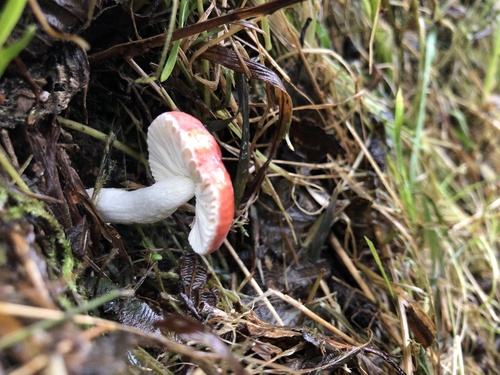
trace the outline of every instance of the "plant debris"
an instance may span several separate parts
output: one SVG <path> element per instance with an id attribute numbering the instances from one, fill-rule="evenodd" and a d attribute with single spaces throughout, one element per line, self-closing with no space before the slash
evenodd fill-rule
<path id="1" fill-rule="evenodd" d="M 7 37 L 3 51 L 37 25 L 33 40 L 11 63 L 0 79 L 0 373 L 117 374 L 219 374 L 495 374 L 500 361 L 499 192 L 500 95 L 498 91 L 500 48 L 499 7 L 494 1 L 433 3 L 274 1 L 119 1 L 29 0 L 19 22 Z M 205 258 L 192 253 L 187 238 L 194 214 L 191 201 L 167 219 L 151 225 L 111 225 L 101 219 L 85 189 L 107 187 L 133 189 L 154 183 L 147 163 L 146 136 L 149 123 L 162 112 L 180 110 L 199 118 L 215 136 L 236 190 L 236 213 L 232 228 L 219 251 Z"/>

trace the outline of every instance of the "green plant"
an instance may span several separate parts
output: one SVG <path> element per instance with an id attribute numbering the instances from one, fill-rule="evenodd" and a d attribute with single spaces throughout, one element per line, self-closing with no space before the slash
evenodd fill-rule
<path id="1" fill-rule="evenodd" d="M 29 25 L 24 32 L 20 39 L 5 47 L 5 45 L 14 28 L 19 20 L 26 5 L 27 0 L 8 0 L 5 4 L 0 14 L 0 77 L 2 76 L 10 62 L 27 46 L 35 34 L 36 29 L 35 25 Z"/>

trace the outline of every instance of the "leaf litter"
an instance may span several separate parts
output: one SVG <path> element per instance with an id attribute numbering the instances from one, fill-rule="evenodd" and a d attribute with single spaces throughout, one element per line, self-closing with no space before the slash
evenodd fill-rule
<path id="1" fill-rule="evenodd" d="M 180 2 L 189 9 L 187 23 L 167 33 L 173 2 L 58 1 L 30 1 L 15 34 L 42 16 L 62 33 L 90 42 L 88 52 L 42 25 L 33 41 L 0 80 L 1 171 L 0 182 L 0 366 L 9 373 L 231 373 L 427 374 L 432 373 L 495 373 L 499 358 L 498 251 L 498 95 L 490 81 L 496 76 L 487 60 L 499 10 L 492 1 L 480 6 L 455 2 L 448 7 L 428 2 L 419 8 L 406 4 L 291 1 L 249 2 Z M 190 203 L 163 222 L 146 226 L 111 226 L 100 219 L 84 189 L 91 186 L 136 187 L 153 183 L 144 159 L 146 127 L 157 114 L 175 108 L 191 113 L 215 130 L 229 172 L 242 188 L 233 228 L 221 250 L 204 259 L 189 252 L 186 235 L 194 213 Z M 176 63 L 163 83 L 157 74 L 171 47 L 165 41 L 178 42 Z M 398 113 L 396 97 L 399 88 L 404 110 Z"/>

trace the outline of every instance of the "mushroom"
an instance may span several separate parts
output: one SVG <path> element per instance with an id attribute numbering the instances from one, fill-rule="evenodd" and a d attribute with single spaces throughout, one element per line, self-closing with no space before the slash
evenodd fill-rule
<path id="1" fill-rule="evenodd" d="M 196 253 L 204 255 L 212 252 L 219 248 L 230 228 L 234 214 L 234 195 L 231 180 L 222 162 L 220 149 L 216 141 L 199 120 L 185 113 L 179 112 L 162 113 L 153 121 L 148 130 L 147 142 L 149 151 L 149 161 L 152 174 L 156 182 L 151 186 L 131 191 L 112 188 L 104 188 L 99 191 L 95 203 L 97 210 L 105 221 L 112 223 L 130 224 L 135 223 L 154 223 L 169 216 L 194 196 L 196 198 L 195 221 L 188 238 L 190 245 Z M 87 195 L 92 196 L 95 189 L 87 189 Z"/>

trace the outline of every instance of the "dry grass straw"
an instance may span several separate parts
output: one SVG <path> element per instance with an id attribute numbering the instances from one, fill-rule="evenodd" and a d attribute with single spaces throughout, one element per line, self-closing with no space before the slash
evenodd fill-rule
<path id="1" fill-rule="evenodd" d="M 248 196 L 240 208 L 236 231 L 243 230 L 258 195 L 270 195 L 281 210 L 296 240 L 293 223 L 285 209 L 275 185 L 278 176 L 316 191 L 321 214 L 329 206 L 330 194 L 310 181 L 311 177 L 300 172 L 302 168 L 318 171 L 314 179 L 331 180 L 343 192 L 350 191 L 373 202 L 372 209 L 392 227 L 385 231 L 375 225 L 377 249 L 387 276 L 385 281 L 376 270 L 361 263 L 348 229 L 345 238 L 329 237 L 331 248 L 340 255 L 359 287 L 359 292 L 379 308 L 378 315 L 388 332 L 386 338 L 371 336 L 350 325 L 326 284 L 321 282 L 323 293 L 306 305 L 278 291 L 263 291 L 234 250 L 230 251 L 245 276 L 229 285 L 213 275 L 223 295 L 223 313 L 218 317 L 221 334 L 233 331 L 249 316 L 236 316 L 232 304 L 243 304 L 249 315 L 253 303 L 264 300 L 278 323 L 281 319 L 272 304 L 283 300 L 352 346 L 379 345 L 396 358 L 407 374 L 478 374 L 486 368 L 497 369 L 500 328 L 499 251 L 500 212 L 499 185 L 500 98 L 496 68 L 500 36 L 498 20 L 500 10 L 494 0 L 463 6 L 454 1 L 445 7 L 435 2 L 400 2 L 395 5 L 386 1 L 330 2 L 304 1 L 288 13 L 278 12 L 269 17 L 267 25 L 257 22 L 225 26 L 202 47 L 191 37 L 179 44 L 177 63 L 186 78 L 196 83 L 207 110 L 215 118 L 229 121 L 230 138 L 221 140 L 222 147 L 235 158 L 239 157 L 243 128 L 243 117 L 231 87 L 234 73 L 192 57 L 201 55 L 205 49 L 222 41 L 243 59 L 251 53 L 261 62 L 273 67 L 308 104 L 293 109 L 296 118 L 305 110 L 317 110 L 321 119 L 321 128 L 334 134 L 346 153 L 322 163 L 295 163 L 285 160 L 272 160 L 261 185 Z M 267 87 L 256 85 L 249 120 L 258 130 L 251 141 L 249 173 L 255 176 L 267 161 L 271 147 L 269 135 L 278 122 L 278 112 Z M 250 373 L 292 373 L 290 369 L 274 362 L 286 352 L 267 362 L 244 355 L 248 342 L 231 343 Z M 387 158 L 387 170 L 382 169 L 368 147 L 374 136 L 375 123 L 382 123 L 391 145 Z M 352 40 L 360 55 L 360 59 L 348 60 L 337 52 L 346 35 Z M 366 186 L 362 160 L 367 160 L 380 184 L 376 192 Z M 301 83 L 291 81 L 286 71 L 298 61 L 304 64 L 304 79 Z M 242 289 L 249 277 L 257 295 L 251 302 L 242 302 L 246 296 L 229 291 Z M 161 87 L 152 80 L 150 84 L 161 103 L 168 103 L 172 109 L 177 106 Z M 433 337 L 427 349 L 418 343 L 419 324 L 423 324 Z M 325 320 L 308 307 L 316 305 L 331 313 L 332 323 Z M 309 16 L 312 20 L 301 46 L 300 28 Z M 130 60 L 140 79 L 148 76 L 135 60 Z M 269 28 L 273 38 L 263 38 L 260 26 Z M 219 106 L 221 97 L 227 98 L 227 106 Z M 346 216 L 339 212 L 339 217 L 349 223 Z M 381 4 L 386 12 L 382 18 Z M 408 321 L 408 315 L 418 320 Z M 199 354 L 187 353 L 192 358 Z"/>
<path id="2" fill-rule="evenodd" d="M 395 23 L 403 26 L 412 16 L 419 26 L 416 30 L 407 29 L 402 35 L 402 47 L 395 44 L 395 31 L 386 20 L 380 20 L 370 39 L 375 45 L 377 60 L 386 59 L 382 78 L 390 89 L 367 91 L 360 89 L 358 83 L 368 79 L 339 56 L 319 47 L 312 32 L 307 32 L 303 50 L 297 43 L 297 27 L 278 15 L 271 18 L 271 28 L 286 48 L 298 50 L 284 54 L 280 64 L 295 55 L 305 62 L 309 78 L 323 77 L 322 83 L 312 79 L 311 85 L 322 94 L 326 103 L 311 103 L 308 108 L 326 109 L 329 127 L 335 131 L 343 146 L 350 145 L 352 136 L 357 146 L 350 148 L 365 154 L 385 189 L 375 202 L 374 207 L 391 222 L 399 233 L 385 248 L 391 280 L 399 291 L 396 312 L 387 312 L 391 319 L 399 320 L 404 369 L 408 373 L 478 373 L 482 371 L 478 358 L 493 369 L 498 362 L 499 308 L 499 172 L 499 132 L 498 75 L 490 73 L 497 68 L 491 61 L 498 61 L 498 6 L 490 2 L 465 8 L 456 3 L 449 8 L 416 8 L 395 7 Z M 380 170 L 365 145 L 365 139 L 351 126 L 354 109 L 368 128 L 373 117 L 383 121 L 396 149 L 388 155 L 390 169 L 386 172 Z M 437 327 L 436 340 L 427 350 L 418 349 L 418 344 L 410 342 L 405 297 L 406 292 L 413 295 Z M 346 7 L 322 4 L 319 14 L 328 14 L 328 7 L 340 13 L 344 11 L 353 26 L 348 35 L 358 40 L 362 56 L 375 59 L 373 49 L 364 50 L 358 36 L 370 31 L 370 23 L 365 18 L 367 10 L 351 4 Z M 373 289 L 373 275 L 360 268 L 352 274 L 367 281 L 357 282 L 366 288 L 365 295 L 383 306 L 388 302 L 384 294 L 389 292 L 381 282 Z M 297 20 L 312 17 L 314 24 L 318 10 L 313 2 L 306 2 L 297 7 Z M 307 184 L 307 176 L 288 175 L 293 182 Z M 360 188 L 355 179 L 344 177 L 344 186 Z M 352 153 L 346 164 L 355 165 L 356 154 Z M 342 176 L 327 165 L 323 165 L 335 177 Z M 442 17 L 442 23 L 434 23 L 431 15 Z M 402 92 L 400 107 L 396 101 L 397 90 Z M 479 346 L 482 352 L 480 356 L 474 350 Z M 394 246 L 404 250 L 395 254 Z"/>
<path id="3" fill-rule="evenodd" d="M 246 30 L 246 39 L 234 35 L 243 29 L 238 25 L 227 25 L 222 33 L 191 56 L 197 56 L 212 45 L 224 41 L 244 57 L 251 51 L 258 54 L 260 61 L 276 68 L 284 79 L 288 80 L 286 69 L 297 61 L 303 62 L 308 88 L 289 80 L 293 88 L 310 103 L 294 109 L 296 117 L 305 109 L 320 111 L 323 129 L 334 133 L 346 153 L 343 158 L 308 167 L 322 171 L 324 178 L 340 181 L 339 186 L 373 201 L 373 208 L 393 226 L 392 240 L 386 240 L 388 233 L 380 234 L 379 242 L 391 284 L 382 281 L 376 273 L 353 260 L 341 245 L 353 239 L 332 239 L 333 246 L 342 256 L 365 296 L 381 308 L 381 318 L 391 333 L 391 342 L 386 345 L 401 357 L 401 364 L 407 374 L 422 373 L 474 374 L 481 370 L 473 348 L 480 344 L 484 349 L 481 360 L 491 364 L 499 361 L 495 341 L 499 333 L 498 247 L 499 213 L 498 184 L 498 152 L 495 147 L 499 139 L 498 118 L 500 111 L 497 94 L 493 89 L 483 98 L 484 76 L 494 80 L 487 72 L 490 46 L 495 35 L 493 17 L 485 17 L 484 9 L 491 9 L 498 13 L 493 1 L 466 9 L 457 4 L 441 10 L 435 2 L 416 9 L 413 3 L 394 6 L 387 17 L 379 18 L 380 2 L 338 3 L 304 1 L 286 16 L 281 11 L 269 17 L 269 27 L 273 35 L 272 53 L 263 45 L 258 22 Z M 229 125 L 234 138 L 222 144 L 233 156 L 238 156 L 243 120 L 234 94 L 226 91 L 230 77 L 215 67 L 212 75 L 207 64 L 185 56 L 192 38 L 180 45 L 178 63 L 202 88 L 205 103 L 209 109 L 219 95 L 216 91 L 226 92 L 230 110 L 222 109 L 212 114 L 225 121 L 236 115 Z M 250 173 L 255 173 L 266 161 L 267 143 L 260 144 L 260 137 L 276 123 L 276 109 L 264 95 L 254 105 L 250 121 L 261 129 L 252 141 Z M 370 61 L 368 70 L 321 44 L 320 32 L 328 33 L 327 17 L 335 17 L 339 29 L 352 39 L 362 58 Z M 294 231 L 271 176 L 282 176 L 297 185 L 310 186 L 309 177 L 280 167 L 290 162 L 274 160 L 258 193 L 271 196 Z M 383 171 L 374 159 L 368 147 L 375 121 L 382 123 L 394 147 L 387 156 L 389 169 Z M 408 309 L 421 311 L 420 324 L 427 323 L 436 340 L 426 350 L 417 343 L 408 322 Z M 363 181 L 364 172 L 357 168 L 365 157 L 382 185 L 376 195 L 365 187 Z M 313 18 L 302 47 L 299 40 L 300 28 L 308 17 Z M 253 198 L 240 211 L 239 223 L 246 222 Z M 266 304 L 273 303 L 252 278 L 251 283 Z M 302 304 L 278 292 L 272 292 L 304 312 Z M 372 90 L 365 87 L 375 77 L 369 74 L 378 74 L 380 82 Z M 351 330 L 351 343 L 365 341 Z M 330 296 L 326 295 L 331 311 L 338 310 Z M 323 207 L 328 206 L 328 194 L 323 194 Z M 330 324 L 315 316 L 319 325 Z M 252 277 L 243 265 L 245 277 Z M 338 41 L 332 40 L 332 47 L 338 47 Z M 168 97 L 162 97 L 168 102 L 175 106 Z M 158 95 L 163 92 L 155 85 Z"/>

